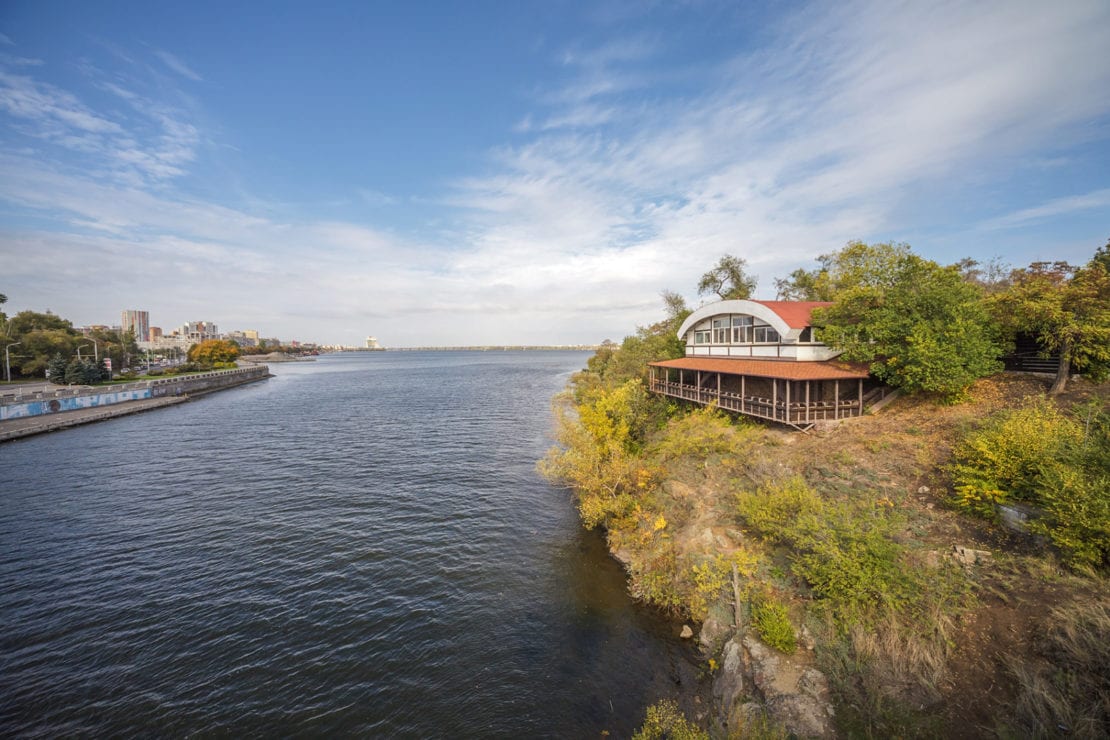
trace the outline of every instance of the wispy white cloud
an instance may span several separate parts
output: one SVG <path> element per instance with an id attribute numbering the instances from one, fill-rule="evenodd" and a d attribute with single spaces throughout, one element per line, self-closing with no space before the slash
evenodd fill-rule
<path id="1" fill-rule="evenodd" d="M 1102 2 L 1075 2 L 1062 9 L 1034 3 L 982 4 L 935 3 L 923 6 L 859 3 L 808 6 L 779 28 L 778 44 L 728 61 L 705 75 L 719 81 L 706 92 L 658 102 L 648 110 L 617 95 L 628 87 L 610 79 L 604 66 L 542 99 L 556 109 L 550 120 L 589 112 L 583 101 L 605 100 L 606 120 L 636 121 L 630 129 L 589 133 L 542 126 L 543 113 L 530 114 L 530 142 L 498 153 L 498 173 L 459 182 L 465 204 L 482 213 L 474 258 L 507 270 L 530 252 L 555 275 L 574 280 L 576 255 L 616 255 L 610 266 L 595 260 L 590 280 L 610 283 L 620 292 L 627 272 L 641 276 L 630 289 L 690 286 L 707 263 L 726 250 L 748 258 L 768 294 L 772 278 L 852 239 L 898 227 L 891 219 L 917 186 L 945 183 L 954 193 L 1012 157 L 1052 147 L 1073 128 L 1110 113 L 1110 99 L 1093 91 L 1110 89 L 1110 66 L 1095 63 L 1110 26 L 1110 13 Z M 644 72 L 621 72 L 637 80 Z"/>
<path id="2" fill-rule="evenodd" d="M 35 67 L 44 65 L 44 61 L 40 59 L 23 57 L 0 53 L 0 65 L 12 67 Z"/>
<path id="3" fill-rule="evenodd" d="M 1075 0 L 1061 5 L 1026 2 L 980 4 L 851 2 L 808 5 L 764 33 L 768 45 L 702 67 L 680 84 L 657 60 L 660 42 L 646 35 L 575 47 L 552 60 L 563 76 L 533 95 L 534 110 L 518 125 L 514 143 L 491 150 L 484 171 L 454 180 L 443 197 L 426 204 L 437 227 L 402 236 L 382 225 L 397 196 L 353 188 L 348 199 L 369 206 L 361 222 L 274 215 L 294 211 L 236 196 L 234 202 L 202 199 L 181 190 L 182 175 L 201 167 L 201 142 L 211 134 L 174 100 L 126 77 L 89 74 L 114 105 L 100 109 L 21 70 L 0 79 L 0 108 L 37 138 L 85 155 L 97 165 L 87 171 L 35 149 L 6 152 L 0 160 L 0 200 L 37 216 L 59 215 L 70 231 L 0 233 L 0 252 L 20 255 L 10 279 L 39 292 L 74 293 L 75 306 L 92 317 L 103 296 L 81 297 L 75 285 L 99 284 L 157 312 L 164 306 L 221 323 L 315 339 L 353 342 L 371 332 L 391 344 L 614 340 L 657 315 L 660 289 L 688 290 L 723 251 L 746 257 L 768 296 L 772 279 L 851 239 L 899 231 L 897 215 L 923 187 L 960 196 L 975 184 L 1019 165 L 1065 161 L 1077 131 L 1110 115 L 1110 67 L 1099 63 L 1110 28 L 1110 10 L 1102 0 Z M 982 228 L 1005 229 L 1110 207 L 1110 191 L 1101 189 L 1020 209 L 987 222 Z M 173 70 L 194 82 L 200 76 L 186 67 Z"/>
<path id="4" fill-rule="evenodd" d="M 1052 199 L 1038 206 L 1018 210 L 983 222 L 979 227 L 985 230 L 996 230 L 1016 228 L 1064 215 L 1097 209 L 1110 208 L 1110 188 L 1096 190 L 1084 194 Z"/>
<path id="5" fill-rule="evenodd" d="M 202 77 L 179 58 L 167 51 L 158 49 L 153 52 L 156 57 L 167 67 L 178 74 L 192 81 L 203 81 Z"/>

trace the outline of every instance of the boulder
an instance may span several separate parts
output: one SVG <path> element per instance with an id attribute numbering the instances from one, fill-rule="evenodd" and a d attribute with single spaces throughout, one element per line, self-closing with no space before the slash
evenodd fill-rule
<path id="1" fill-rule="evenodd" d="M 684 639 L 688 639 L 693 637 L 693 632 L 690 626 L 684 624 L 681 630 L 680 637 Z"/>
<path id="2" fill-rule="evenodd" d="M 702 624 L 699 636 L 699 643 L 705 655 L 716 655 L 722 648 L 732 631 L 732 615 L 729 606 L 715 602 L 710 608 L 706 617 Z"/>
<path id="3" fill-rule="evenodd" d="M 833 722 L 834 712 L 830 699 L 827 679 L 821 672 L 797 659 L 779 653 L 749 634 L 743 640 L 753 684 L 763 697 L 766 709 L 771 718 L 799 737 L 830 738 L 835 735 Z"/>

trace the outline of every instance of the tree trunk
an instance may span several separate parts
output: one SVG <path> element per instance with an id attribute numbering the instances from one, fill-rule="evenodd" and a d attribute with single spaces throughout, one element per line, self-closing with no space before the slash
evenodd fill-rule
<path id="1" fill-rule="evenodd" d="M 1072 343 L 1069 337 L 1061 342 L 1059 360 L 1056 377 L 1049 391 L 1050 396 L 1059 395 L 1065 391 L 1070 371 L 1070 360 Z"/>

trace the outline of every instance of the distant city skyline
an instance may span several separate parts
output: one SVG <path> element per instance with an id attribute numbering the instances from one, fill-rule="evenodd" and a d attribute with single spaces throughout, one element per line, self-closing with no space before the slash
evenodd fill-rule
<path id="1" fill-rule="evenodd" d="M 1102 0 L 913 3 L 835 2 L 652 4 L 630 2 L 476 3 L 427 7 L 408 3 L 274 3 L 269 13 L 241 3 L 8 2 L 0 14 L 0 288 L 7 312 L 51 310 L 79 325 L 115 324 L 125 306 L 147 311 L 157 327 L 209 316 L 221 326 L 328 344 L 362 346 L 371 334 L 384 346 L 590 344 L 621 337 L 662 317 L 661 290 L 676 290 L 697 306 L 696 279 L 725 252 L 747 259 L 760 298 L 774 298 L 774 280 L 853 240 L 909 242 L 919 254 L 943 263 L 999 257 L 1018 267 L 1035 260 L 1084 261 L 1110 237 L 1110 4 Z"/>

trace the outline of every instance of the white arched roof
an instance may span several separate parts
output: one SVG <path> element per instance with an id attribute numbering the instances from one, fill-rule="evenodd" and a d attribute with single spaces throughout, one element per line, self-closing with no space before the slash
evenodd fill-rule
<path id="1" fill-rule="evenodd" d="M 751 300 L 725 300 L 703 306 L 694 311 L 683 323 L 678 332 L 678 338 L 685 338 L 687 332 L 694 326 L 704 320 L 718 315 L 737 314 L 751 315 L 762 320 L 772 327 L 784 338 L 797 336 L 800 332 L 791 328 L 784 319 L 767 306 Z"/>

